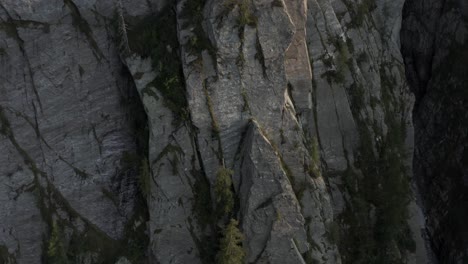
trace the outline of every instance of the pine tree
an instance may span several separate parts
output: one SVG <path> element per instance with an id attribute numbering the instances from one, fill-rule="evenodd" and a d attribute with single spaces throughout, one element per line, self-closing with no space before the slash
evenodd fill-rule
<path id="1" fill-rule="evenodd" d="M 233 173 L 233 171 L 229 169 L 225 168 L 220 168 L 217 173 L 216 181 L 215 184 L 214 189 L 216 200 L 216 206 L 217 212 L 219 217 L 228 216 L 232 212 L 234 205 L 234 195 L 232 191 L 232 181 L 231 177 Z"/>
<path id="2" fill-rule="evenodd" d="M 231 219 L 229 223 L 226 227 L 223 233 L 223 237 L 220 242 L 220 249 L 217 255 L 217 264 L 243 264 L 245 255 L 242 245 L 243 235 L 238 228 L 238 221 Z"/>

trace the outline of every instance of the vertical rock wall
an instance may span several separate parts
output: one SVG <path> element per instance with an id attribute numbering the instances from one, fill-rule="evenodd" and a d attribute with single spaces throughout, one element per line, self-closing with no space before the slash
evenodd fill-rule
<path id="1" fill-rule="evenodd" d="M 416 101 L 413 114 L 415 130 L 414 174 L 419 187 L 425 211 L 429 238 L 440 263 L 466 263 L 468 259 L 468 230 L 464 221 L 468 218 L 467 176 L 468 152 L 467 153 L 468 117 L 467 111 L 468 103 L 467 78 L 465 65 L 468 60 L 468 6 L 466 1 L 407 1 L 403 12 L 402 51 L 404 56 L 408 81 L 416 96 Z"/>
<path id="2" fill-rule="evenodd" d="M 307 41 L 312 69 L 312 107 L 307 110 L 304 119 L 308 119 L 308 132 L 317 139 L 320 146 L 326 175 L 331 189 L 337 222 L 341 230 L 339 245 L 344 263 L 428 263 L 427 254 L 421 231 L 424 225 L 410 185 L 413 141 L 413 130 L 411 120 L 413 98 L 406 83 L 403 62 L 399 48 L 399 32 L 403 1 L 334 1 L 318 0 L 308 2 Z"/>
<path id="3" fill-rule="evenodd" d="M 219 242 L 230 219 L 237 220 L 244 237 L 242 248 L 247 263 L 430 263 L 421 230 L 426 228 L 411 185 L 413 142 L 412 110 L 414 99 L 407 84 L 399 39 L 403 1 L 377 0 L 294 0 L 80 1 L 76 0 L 34 1 L 0 0 L 0 178 L 0 262 L 17 263 L 214 263 L 220 251 Z M 444 146 L 453 146 L 452 167 L 442 172 L 459 175 L 448 181 L 418 161 L 434 164 L 440 156 L 423 154 L 435 151 L 440 145 L 430 144 L 434 137 L 454 131 L 462 132 L 463 124 L 438 122 L 439 115 L 418 115 L 415 120 L 417 137 L 414 169 L 420 188 L 429 194 L 422 196 L 425 206 L 437 205 L 430 214 L 429 231 L 437 250 L 448 253 L 447 261 L 463 261 L 463 254 L 448 248 L 465 244 L 455 234 L 464 228 L 439 214 L 444 206 L 463 208 L 463 137 Z M 443 29 L 456 40 L 448 43 L 430 36 L 439 28 L 432 24 L 428 33 L 417 31 L 419 21 L 408 11 L 405 30 L 422 35 L 436 43 L 421 49 L 419 54 L 404 48 L 409 79 L 418 100 L 414 113 L 432 113 L 453 98 L 446 96 L 438 105 L 428 91 L 439 91 L 445 74 L 432 85 L 430 72 L 454 55 L 463 58 L 465 53 L 444 53 L 442 48 L 465 43 L 464 24 L 459 23 L 453 30 Z M 455 67 L 448 74 L 452 91 L 460 95 L 452 108 L 463 112 L 462 75 Z M 454 8 L 437 7 L 447 13 L 446 24 L 463 16 L 463 4 L 454 2 Z M 440 132 L 417 130 L 428 124 L 455 124 Z M 225 210 L 219 209 L 223 194 L 232 198 Z M 229 177 L 220 194 L 220 176 L 224 173 Z M 414 48 L 418 42 L 408 36 L 403 42 Z M 447 235 L 441 236 L 447 226 L 454 226 Z M 429 57 L 432 51 L 440 52 L 441 56 Z M 447 212 L 451 216 L 464 210 Z"/>
<path id="4" fill-rule="evenodd" d="M 111 1 L 17 1 L 1 0 L 0 6 L 0 263 L 63 263 L 68 256 L 72 263 L 100 263 L 104 261 L 116 261 L 121 255 L 139 262 L 146 253 L 140 247 L 146 247 L 145 228 L 146 217 L 138 191 L 137 180 L 139 161 L 136 157 L 144 154 L 146 118 L 131 77 L 120 61 L 114 40 L 114 30 L 111 23 L 114 5 Z M 140 6 L 127 9 L 134 14 L 142 14 L 150 10 L 143 0 Z"/>

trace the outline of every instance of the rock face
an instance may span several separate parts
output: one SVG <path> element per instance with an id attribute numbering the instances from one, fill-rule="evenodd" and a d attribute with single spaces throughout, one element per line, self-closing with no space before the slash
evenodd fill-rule
<path id="1" fill-rule="evenodd" d="M 404 9 L 402 37 L 402 50 L 406 64 L 408 81 L 416 96 L 416 102 L 414 112 L 415 140 L 414 165 L 414 174 L 420 190 L 426 216 L 428 234 L 435 252 L 441 263 L 466 263 L 468 259 L 468 229 L 463 219 L 468 219 L 468 153 L 467 149 L 468 139 L 468 114 L 466 110 L 468 106 L 467 73 L 463 66 L 468 60 L 468 7 L 466 1 L 435 1 L 408 1 Z"/>
<path id="2" fill-rule="evenodd" d="M 262 134 L 260 127 L 256 123 L 252 123 L 246 132 L 241 153 L 241 167 L 239 183 L 240 211 L 243 220 L 242 227 L 243 232 L 246 237 L 247 262 L 272 263 L 305 263 L 301 255 L 309 250 L 306 232 L 304 228 L 305 221 L 300 211 L 300 207 L 287 176 L 282 167 L 280 158 L 276 154 L 273 146 L 266 136 Z"/>
<path id="3" fill-rule="evenodd" d="M 312 105 L 303 115 L 311 135 L 318 139 L 325 168 L 324 173 L 330 185 L 338 224 L 341 228 L 340 251 L 344 263 L 428 263 L 426 249 L 421 233 L 422 225 L 417 217 L 420 213 L 409 185 L 411 170 L 412 135 L 411 114 L 413 99 L 405 80 L 403 61 L 399 49 L 399 30 L 403 1 L 361 1 L 355 4 L 348 1 L 318 1 L 308 1 L 307 42 L 312 68 Z M 361 241 L 359 247 L 354 246 L 356 241 Z"/>
<path id="4" fill-rule="evenodd" d="M 242 233 L 243 242 L 232 246 L 245 255 L 243 263 L 432 263 L 421 231 L 426 227 L 411 185 L 413 142 L 412 110 L 414 99 L 407 84 L 399 39 L 403 0 L 223 0 L 138 0 L 92 1 L 74 0 L 36 1 L 0 0 L 0 178 L 0 263 L 217 263 L 220 255 L 230 253 L 218 243 L 229 239 L 223 233 L 227 223 L 238 223 L 234 231 Z M 455 197 L 436 205 L 441 209 L 463 193 L 444 180 L 443 189 L 424 188 L 434 194 L 422 196 L 424 205 L 431 206 L 450 189 Z M 435 210 L 429 230 L 436 248 L 450 249 L 442 242 L 456 235 L 440 236 L 445 219 Z M 423 69 L 415 64 L 414 72 L 427 72 L 427 61 L 432 45 L 421 54 Z M 424 150 L 420 144 L 432 140 L 425 131 L 417 140 L 416 150 Z M 416 152 L 414 170 L 419 177 L 420 168 L 435 170 L 416 164 L 424 158 Z M 454 250 L 451 254 L 460 260 L 460 250 Z M 454 35 L 464 40 L 464 33 Z"/>
<path id="5" fill-rule="evenodd" d="M 141 211 L 137 180 L 139 162 L 134 157 L 143 154 L 137 133 L 140 126 L 146 126 L 145 114 L 130 76 L 121 62 L 114 44 L 110 22 L 112 2 L 92 4 L 88 1 L 73 2 L 65 1 L 0 1 L 0 150 L 0 233 L 0 263 L 53 263 L 70 255 L 75 263 L 99 263 L 118 259 L 117 252 L 130 258 L 138 259 L 138 254 L 144 255 L 140 248 L 145 246 L 147 238 L 136 239 L 139 235 L 144 236 L 146 214 Z M 150 11 L 146 6 L 132 12 L 142 14 Z"/>

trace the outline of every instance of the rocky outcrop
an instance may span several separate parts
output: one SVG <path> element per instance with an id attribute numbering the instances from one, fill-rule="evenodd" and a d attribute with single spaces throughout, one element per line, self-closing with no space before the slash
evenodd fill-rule
<path id="1" fill-rule="evenodd" d="M 468 60 L 468 7 L 466 1 L 407 1 L 403 12 L 402 47 L 409 83 L 417 98 L 413 114 L 415 131 L 414 174 L 419 187 L 426 217 L 428 236 L 440 263 L 466 263 L 468 259 L 468 230 L 464 221 L 468 216 L 468 197 L 467 150 L 468 96 L 466 87 L 467 76 L 463 66 Z"/>

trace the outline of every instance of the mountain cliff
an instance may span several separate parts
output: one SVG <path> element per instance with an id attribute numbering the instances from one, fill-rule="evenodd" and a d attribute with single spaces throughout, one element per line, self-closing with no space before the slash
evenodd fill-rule
<path id="1" fill-rule="evenodd" d="M 0 263 L 110 263 L 114 264 L 166 263 L 466 263 L 468 234 L 463 222 L 467 219 L 466 172 L 467 98 L 465 76 L 462 65 L 466 60 L 466 5 L 461 1 L 347 0 L 102 0 L 0 0 L 0 245 Z"/>

